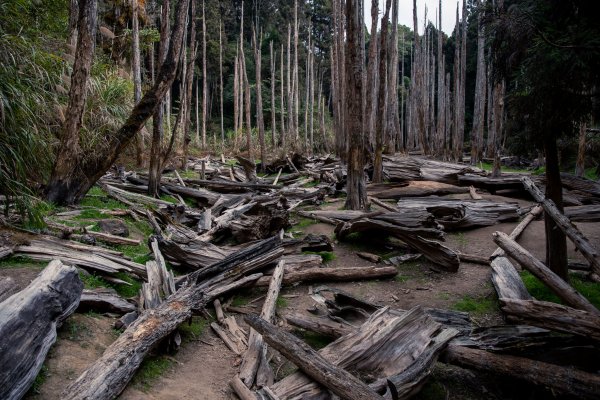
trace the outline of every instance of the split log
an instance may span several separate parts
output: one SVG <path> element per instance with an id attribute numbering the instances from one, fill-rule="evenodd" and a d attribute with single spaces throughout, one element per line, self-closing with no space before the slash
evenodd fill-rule
<path id="1" fill-rule="evenodd" d="M 13 254 L 13 250 L 11 248 L 4 246 L 0 246 L 0 259 L 2 259 L 8 257 Z"/>
<path id="2" fill-rule="evenodd" d="M 434 217 L 436 222 L 444 226 L 445 230 L 473 228 L 475 227 L 490 226 L 502 222 L 517 220 L 519 217 L 519 206 L 515 203 L 502 203 L 484 200 L 459 200 L 430 197 L 419 198 L 403 199 L 397 202 L 397 208 L 403 212 L 407 211 L 420 210 L 430 212 Z"/>
<path id="3" fill-rule="evenodd" d="M 300 328 L 326 336 L 330 338 L 336 339 L 354 330 L 354 326 L 324 318 L 320 318 L 301 315 L 284 315 L 285 319 L 287 323 L 296 327 Z"/>
<path id="4" fill-rule="evenodd" d="M 13 278 L 9 277 L 0 277 L 0 302 L 4 301 L 7 298 L 18 291 L 18 288 Z"/>
<path id="5" fill-rule="evenodd" d="M 600 311 L 576 290 L 532 255 L 525 249 L 505 234 L 501 232 L 495 232 L 493 235 L 493 240 L 525 269 L 526 269 L 539 279 L 567 304 L 576 308 L 600 315 Z"/>
<path id="6" fill-rule="evenodd" d="M 306 374 L 329 389 L 342 398 L 351 400 L 382 399 L 380 395 L 353 375 L 341 368 L 335 366 L 301 340 L 290 334 L 255 316 L 247 316 L 245 319 L 248 324 L 261 334 L 270 345 L 295 364 Z"/>
<path id="7" fill-rule="evenodd" d="M 159 236 L 158 241 L 160 249 L 167 260 L 186 269 L 195 270 L 207 267 L 216 263 L 222 260 L 234 251 L 226 247 L 220 247 L 208 242 L 199 239 L 191 241 L 186 244 L 179 244 L 172 240 L 167 239 Z"/>
<path id="8" fill-rule="evenodd" d="M 92 311 L 97 312 L 106 312 L 120 314 L 125 314 L 136 310 L 136 305 L 124 299 L 118 295 L 114 289 L 100 288 L 99 289 L 89 290 L 83 290 L 78 308 L 76 309 L 80 312 Z"/>
<path id="9" fill-rule="evenodd" d="M 242 400 L 259 400 L 255 393 L 250 390 L 241 380 L 237 374 L 230 382 L 230 386 L 238 397 Z"/>
<path id="10" fill-rule="evenodd" d="M 23 290 L 13 295 L 0 303 L 0 336 L 2 340 L 0 346 L 0 399 L 21 399 L 32 384 L 41 368 L 49 349 L 56 339 L 56 329 L 77 308 L 83 285 L 79 278 L 76 268 L 65 266 L 58 260 L 54 260 Z"/>
<path id="11" fill-rule="evenodd" d="M 507 355 L 500 355 L 481 350 L 471 349 L 465 347 L 450 345 L 446 350 L 443 360 L 448 363 L 463 367 L 511 377 L 516 379 L 523 380 L 542 386 L 550 388 L 552 392 L 571 396 L 580 399 L 596 399 L 600 390 L 600 378 L 598 374 L 590 373 L 568 367 L 564 367 L 543 362 L 531 360 L 526 358 Z"/>
<path id="12" fill-rule="evenodd" d="M 424 313 L 420 307 L 416 307 L 402 315 L 395 315 L 386 307 L 377 311 L 361 326 L 317 352 L 326 360 L 337 367 L 352 371 L 360 375 L 365 374 L 375 379 L 380 379 L 372 385 L 378 389 L 385 387 L 386 378 L 394 377 L 393 381 L 398 382 L 395 386 L 399 399 L 405 399 L 414 394 L 425 381 L 438 354 L 449 340 L 457 334 L 457 330 L 444 328 Z M 274 384 L 271 389 L 282 400 L 298 398 L 320 398 L 325 395 L 324 390 L 299 371 Z"/>
<path id="13" fill-rule="evenodd" d="M 467 174 L 478 174 L 482 175 L 486 172 L 480 169 L 464 165 L 442 162 L 419 157 L 401 156 L 384 156 L 383 161 L 383 168 L 384 176 L 391 181 L 395 182 L 402 181 L 415 181 L 420 180 L 440 182 L 454 185 L 458 185 L 458 181 L 461 176 Z"/>
<path id="14" fill-rule="evenodd" d="M 285 239 L 283 243 L 284 249 L 286 254 L 292 254 L 310 251 L 312 252 L 333 251 L 333 246 L 330 238 L 325 235 L 320 235 L 308 234 L 302 239 Z"/>
<path id="15" fill-rule="evenodd" d="M 579 177 L 571 174 L 565 173 L 561 173 L 561 182 L 564 187 L 570 190 L 579 192 L 583 193 L 587 196 L 600 197 L 600 183 L 583 177 Z"/>
<path id="16" fill-rule="evenodd" d="M 272 184 L 261 183 L 257 182 L 235 182 L 223 180 L 212 180 L 190 179 L 184 180 L 189 184 L 197 185 L 211 188 L 213 190 L 219 192 L 228 192 L 227 188 L 228 189 L 239 190 L 243 191 L 260 190 L 264 191 L 267 190 L 278 190 L 284 188 L 281 185 L 277 186 L 276 183 Z"/>
<path id="17" fill-rule="evenodd" d="M 283 285 L 290 285 L 298 282 L 321 281 L 350 281 L 372 279 L 382 279 L 394 277 L 398 272 L 395 267 L 350 267 L 348 268 L 309 268 L 292 271 L 286 273 L 283 279 Z M 269 286 L 270 277 L 263 277 L 256 282 L 256 286 Z"/>
<path id="18" fill-rule="evenodd" d="M 591 338 L 597 341 L 600 341 L 600 317 L 596 314 L 562 305 L 548 302 L 533 300 L 524 300 L 500 298 L 501 308 L 506 315 L 509 321 L 517 323 L 535 326 L 559 332 L 578 335 Z"/>
<path id="19" fill-rule="evenodd" d="M 552 200 L 546 199 L 542 192 L 536 187 L 532 180 L 527 177 L 523 177 L 522 181 L 525 188 L 534 198 L 538 202 L 542 205 L 546 214 L 554 220 L 557 225 L 571 240 L 579 250 L 584 257 L 589 261 L 594 273 L 600 274 L 600 253 L 579 230 L 576 226 L 572 224 L 566 216 L 560 212 Z"/>
<path id="20" fill-rule="evenodd" d="M 257 181 L 256 165 L 255 165 L 254 161 L 243 157 L 240 155 L 236 155 L 235 157 L 243 169 L 247 180 L 251 182 L 253 182 Z"/>
<path id="21" fill-rule="evenodd" d="M 390 218 L 400 213 L 388 213 L 371 219 L 367 218 L 351 223 L 349 222 L 338 225 L 335 230 L 337 236 L 342 240 L 350 234 L 356 232 L 375 232 L 380 233 L 384 232 L 396 237 L 404 242 L 414 250 L 421 253 L 428 259 L 449 272 L 457 272 L 460 263 L 458 255 L 452 250 L 438 242 L 426 239 L 426 237 L 435 237 L 439 238 L 443 237 L 443 233 L 439 230 L 428 228 L 408 228 L 398 225 Z"/>
<path id="22" fill-rule="evenodd" d="M 248 349 L 244 355 L 242 363 L 240 367 L 239 375 L 241 379 L 250 389 L 254 383 L 260 364 L 269 362 L 266 359 L 266 348 L 262 336 L 255 330 L 251 328 L 248 343 Z M 285 261 L 280 261 L 274 271 L 270 281 L 267 293 L 260 316 L 261 320 L 271 323 L 274 317 L 276 301 L 280 290 L 285 268 Z"/>
<path id="23" fill-rule="evenodd" d="M 424 181 L 410 181 L 406 183 L 376 184 L 372 184 L 367 187 L 368 195 L 378 199 L 400 199 L 406 197 L 445 196 L 443 195 L 454 194 L 469 193 L 469 189 L 464 187 L 456 186 L 440 182 Z"/>
<path id="24" fill-rule="evenodd" d="M 90 236 L 99 241 L 110 244 L 117 245 L 125 245 L 138 246 L 142 241 L 138 239 L 133 239 L 102 232 L 89 231 L 84 228 L 79 228 L 71 227 L 46 219 L 44 221 L 49 228 L 57 230 L 61 232 L 65 238 L 73 237 L 74 232 L 78 232 Z"/>
<path id="25" fill-rule="evenodd" d="M 515 190 L 521 192 L 523 191 L 523 187 L 521 180 L 522 175 L 512 174 L 503 174 L 501 177 L 497 177 L 469 174 L 466 174 L 458 176 L 458 184 L 462 186 L 471 186 L 476 188 L 483 189 L 493 194 L 501 190 Z"/>
<path id="26" fill-rule="evenodd" d="M 177 328 L 181 323 L 190 318 L 193 309 L 201 309 L 219 296 L 233 289 L 254 281 L 262 275 L 256 274 L 240 279 L 242 275 L 266 264 L 252 261 L 252 257 L 281 247 L 279 237 L 273 240 L 265 240 L 239 252 L 219 264 L 206 279 L 199 280 L 197 274 L 190 274 L 185 285 L 156 308 L 146 311 L 119 336 L 105 351 L 101 358 L 96 361 L 65 390 L 63 398 L 67 400 L 83 399 L 100 400 L 115 398 L 123 390 L 150 350 Z"/>
<path id="27" fill-rule="evenodd" d="M 282 259 L 285 263 L 285 271 L 289 272 L 300 269 L 313 268 L 320 268 L 322 265 L 322 257 L 317 254 L 292 254 L 288 255 L 284 255 Z"/>
<path id="28" fill-rule="evenodd" d="M 475 187 L 471 186 L 469 186 L 469 193 L 472 199 L 475 200 L 482 200 L 483 198 L 482 196 L 477 193 Z"/>
<path id="29" fill-rule="evenodd" d="M 600 221 L 600 205 L 595 204 L 593 205 L 588 205 L 568 207 L 565 208 L 564 211 L 565 216 L 568 217 L 571 222 L 596 222 Z"/>
<path id="30" fill-rule="evenodd" d="M 480 255 L 462 253 L 458 252 L 458 256 L 461 262 L 466 262 L 484 265 L 489 265 L 490 261 L 489 257 L 478 256 Z"/>

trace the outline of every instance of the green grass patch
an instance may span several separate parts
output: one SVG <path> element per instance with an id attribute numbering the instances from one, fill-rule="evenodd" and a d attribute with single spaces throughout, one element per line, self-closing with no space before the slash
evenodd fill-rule
<path id="1" fill-rule="evenodd" d="M 137 296 L 141 288 L 141 283 L 124 272 L 120 272 L 115 275 L 115 277 L 129 283 L 131 285 L 111 283 L 94 274 L 88 274 L 80 273 L 80 277 L 86 289 L 92 289 L 104 287 L 105 288 L 112 288 L 122 297 L 128 298 Z"/>
<path id="2" fill-rule="evenodd" d="M 125 204 L 113 199 L 109 197 L 98 187 L 93 187 L 85 196 L 80 203 L 80 207 L 86 207 L 100 209 L 106 209 L 110 210 L 119 209 L 127 209 L 130 207 Z"/>
<path id="3" fill-rule="evenodd" d="M 527 271 L 522 271 L 520 274 L 525 285 L 530 294 L 538 300 L 562 304 L 562 302 L 559 297 L 552 292 L 547 286 L 533 275 Z M 591 282 L 576 274 L 570 274 L 569 276 L 570 284 L 596 307 L 600 309 L 600 283 Z"/>
<path id="4" fill-rule="evenodd" d="M 488 297 L 484 297 L 477 297 L 477 298 L 467 295 L 461 299 L 454 304 L 452 308 L 457 311 L 469 312 L 473 314 L 480 315 L 490 313 L 498 309 L 498 302 L 496 298 Z"/>
<path id="5" fill-rule="evenodd" d="M 426 382 L 422 389 L 414 398 L 420 400 L 445 400 L 447 397 L 447 393 L 443 385 L 440 383 L 430 379 L 430 380 Z"/>
<path id="6" fill-rule="evenodd" d="M 597 173 L 598 169 L 595 167 L 591 167 L 593 168 L 588 168 L 584 170 L 584 177 L 591 180 L 598 181 L 600 178 L 600 177 Z"/>
<path id="7" fill-rule="evenodd" d="M 200 336 L 208 324 L 208 320 L 204 319 L 196 316 L 191 318 L 188 322 L 181 324 L 178 329 L 182 336 L 183 340 L 188 341 L 194 340 Z"/>
<path id="8" fill-rule="evenodd" d="M 395 281 L 399 283 L 404 283 L 408 281 L 409 279 L 409 277 L 407 275 L 397 274 L 394 278 Z"/>
<path id="9" fill-rule="evenodd" d="M 42 269 L 49 263 L 45 261 L 40 261 L 34 260 L 26 256 L 20 255 L 14 255 L 0 260 L 0 269 L 25 268 L 29 268 Z"/>
<path id="10" fill-rule="evenodd" d="M 144 360 L 132 380 L 134 385 L 145 392 L 149 390 L 154 382 L 162 375 L 173 365 L 173 361 L 165 356 L 150 356 Z"/>
<path id="11" fill-rule="evenodd" d="M 301 218 L 297 223 L 292 226 L 293 229 L 299 229 L 301 230 L 307 227 L 318 223 L 318 221 L 314 219 L 308 218 Z"/>
<path id="12" fill-rule="evenodd" d="M 314 180 L 310 182 L 308 182 L 302 185 L 303 188 L 309 188 L 317 186 L 320 182 Z"/>
<path id="13" fill-rule="evenodd" d="M 79 341 L 86 337 L 91 335 L 89 327 L 84 324 L 77 321 L 73 319 L 67 319 L 65 323 L 61 328 L 62 336 L 71 341 Z"/>
<path id="14" fill-rule="evenodd" d="M 515 172 L 519 173 L 529 172 L 529 170 L 525 168 L 513 168 L 509 167 L 501 166 L 501 170 L 504 172 Z M 493 169 L 493 164 L 488 162 L 483 162 L 477 165 L 477 166 L 484 170 L 488 171 L 492 171 Z"/>
<path id="15" fill-rule="evenodd" d="M 87 208 L 82 210 L 82 212 L 78 215 L 74 217 L 74 219 L 79 220 L 95 220 L 104 218 L 104 215 L 99 209 L 95 208 Z"/>
<path id="16" fill-rule="evenodd" d="M 321 256 L 322 260 L 323 263 L 327 263 L 333 261 L 336 257 L 334 253 L 332 252 L 325 251 L 317 252 L 308 251 L 304 251 L 303 254 L 312 254 Z"/>
<path id="17" fill-rule="evenodd" d="M 307 331 L 303 331 L 301 334 L 303 340 L 311 347 L 316 350 L 323 348 L 332 342 L 332 339 L 326 336 L 313 332 Z"/>
<path id="18" fill-rule="evenodd" d="M 286 298 L 282 297 L 278 297 L 276 301 L 276 308 L 280 309 L 288 306 L 288 302 Z"/>
<path id="19" fill-rule="evenodd" d="M 250 297 L 242 295 L 236 295 L 232 300 L 231 305 L 234 307 L 242 307 L 246 305 L 251 301 Z"/>
<path id="20" fill-rule="evenodd" d="M 47 379 L 49 375 L 49 371 L 47 366 L 44 364 L 41 368 L 33 382 L 31 387 L 27 393 L 29 395 L 36 395 L 41 393 L 40 390 L 42 386 Z"/>
<path id="21" fill-rule="evenodd" d="M 176 204 L 180 203 L 178 202 L 180 201 L 176 198 L 172 196 L 168 195 L 161 195 L 160 198 L 161 200 Z"/>

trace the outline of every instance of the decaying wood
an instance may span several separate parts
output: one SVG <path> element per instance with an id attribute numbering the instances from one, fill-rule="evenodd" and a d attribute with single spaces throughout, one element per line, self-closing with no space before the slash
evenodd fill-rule
<path id="1" fill-rule="evenodd" d="M 122 298 L 113 289 L 101 288 L 100 289 L 88 290 L 83 290 L 78 309 L 79 312 L 91 311 L 98 312 L 107 312 L 121 314 L 125 314 L 136 310 L 136 305 Z"/>
<path id="2" fill-rule="evenodd" d="M 546 214 L 554 220 L 556 224 L 575 245 L 584 257 L 589 261 L 593 271 L 597 274 L 600 274 L 600 253 L 579 230 L 565 215 L 561 213 L 552 200 L 546 198 L 536 186 L 531 179 L 527 177 L 523 177 L 522 182 L 527 191 L 533 196 L 535 200 L 541 204 Z"/>
<path id="3" fill-rule="evenodd" d="M 600 205 L 596 204 L 587 205 L 568 207 L 564 208 L 564 214 L 569 218 L 571 222 L 596 222 L 600 221 Z"/>
<path id="4" fill-rule="evenodd" d="M 18 288 L 13 278 L 9 277 L 0 277 L 0 302 L 4 301 L 7 298 L 18 291 Z"/>
<path id="5" fill-rule="evenodd" d="M 95 239 L 107 243 L 117 245 L 126 245 L 137 246 L 141 244 L 141 240 L 122 237 L 102 232 L 89 231 L 84 228 L 77 228 L 71 227 L 45 219 L 45 222 L 49 228 L 56 229 L 62 232 L 66 237 L 72 236 L 76 232 L 91 236 Z"/>
<path id="6" fill-rule="evenodd" d="M 329 389 L 342 398 L 351 400 L 382 399 L 380 395 L 353 375 L 341 368 L 335 366 L 305 343 L 291 334 L 277 328 L 268 322 L 256 316 L 248 316 L 244 319 L 252 327 L 259 332 L 270 345 L 295 364 L 306 374 Z"/>
<path id="7" fill-rule="evenodd" d="M 230 386 L 238 397 L 242 400 L 259 400 L 255 393 L 250 390 L 241 380 L 237 374 L 230 382 Z"/>
<path id="8" fill-rule="evenodd" d="M 458 185 L 460 177 L 468 173 L 473 174 L 484 175 L 486 172 L 478 168 L 462 165 L 442 162 L 424 158 L 403 156 L 384 156 L 383 169 L 384 167 L 384 176 L 391 181 L 395 182 L 402 181 L 415 181 L 420 180 L 440 182 L 454 185 Z"/>
<path id="9" fill-rule="evenodd" d="M 258 279 L 262 274 L 256 274 L 240 279 L 241 276 L 265 264 L 251 261 L 254 256 L 266 253 L 280 246 L 280 238 L 271 240 L 265 240 L 251 246 L 225 259 L 203 276 L 193 273 L 188 276 L 187 284 L 154 309 L 144 311 L 105 351 L 101 358 L 96 361 L 65 390 L 63 397 L 70 400 L 85 398 L 98 400 L 114 398 L 123 390 L 150 350 L 192 315 L 192 309 L 200 309 L 225 292 Z"/>
<path id="10" fill-rule="evenodd" d="M 63 265 L 59 260 L 53 260 L 25 289 L 5 299 L 0 305 L 0 336 L 2 340 L 0 346 L 0 399 L 21 399 L 32 384 L 41 368 L 49 349 L 56 339 L 56 329 L 77 308 L 83 287 L 76 268 Z"/>
<path id="11" fill-rule="evenodd" d="M 371 279 L 381 279 L 390 278 L 398 274 L 396 267 L 349 267 L 347 268 L 308 268 L 287 272 L 283 279 L 283 285 L 290 285 L 298 282 L 321 281 L 349 281 Z M 256 286 L 269 286 L 270 277 L 263 277 L 256 282 Z"/>
<path id="12" fill-rule="evenodd" d="M 494 354 L 486 351 L 467 348 L 461 346 L 449 345 L 442 359 L 446 362 L 466 368 L 470 368 L 511 377 L 533 383 L 551 389 L 553 393 L 566 394 L 581 399 L 596 399 L 600 390 L 600 378 L 598 374 L 586 372 L 569 367 L 565 367 L 515 356 Z"/>
<path id="13" fill-rule="evenodd" d="M 477 193 L 475 187 L 471 186 L 469 186 L 469 193 L 472 199 L 475 200 L 479 200 L 483 199 L 483 197 Z"/>
<path id="14" fill-rule="evenodd" d="M 507 252 L 507 254 L 521 264 L 522 267 L 526 269 L 539 279 L 567 304 L 576 308 L 600 315 L 600 311 L 575 289 L 533 256 L 525 249 L 502 232 L 495 232 L 493 235 L 494 242 Z"/>
<path id="15" fill-rule="evenodd" d="M 409 398 L 424 383 L 430 371 L 430 366 L 435 360 L 439 351 L 443 350 L 445 344 L 457 334 L 457 330 L 444 328 L 424 313 L 420 307 L 416 307 L 400 315 L 394 315 L 387 307 L 378 310 L 361 326 L 320 350 L 319 354 L 333 365 L 359 374 L 364 373 L 378 380 L 372 386 L 379 389 L 387 386 L 384 379 L 392 378 L 399 399 Z M 326 395 L 322 388 L 299 371 L 279 381 L 271 387 L 276 395 L 282 400 L 298 398 L 319 398 Z"/>
<path id="16" fill-rule="evenodd" d="M 427 258 L 441 267 L 450 272 L 457 272 L 460 263 L 458 256 L 455 252 L 438 242 L 426 238 L 429 237 L 442 238 L 443 233 L 438 230 L 430 228 L 410 228 L 397 224 L 395 216 L 398 215 L 402 221 L 406 220 L 401 213 L 389 213 L 371 218 L 364 218 L 354 222 L 348 222 L 338 225 L 335 231 L 337 236 L 342 240 L 350 234 L 356 232 L 375 232 L 379 233 L 384 232 L 396 237 L 404 242 L 413 249 L 421 253 Z"/>
<path id="17" fill-rule="evenodd" d="M 352 331 L 354 327 L 350 325 L 328 319 L 302 315 L 285 315 L 285 318 L 288 324 L 335 339 Z"/>
<path id="18" fill-rule="evenodd" d="M 421 198 L 415 198 L 398 200 L 397 207 L 400 211 L 417 210 L 423 210 L 431 213 L 439 224 L 443 225 L 446 230 L 461 229 L 493 225 L 502 222 L 517 220 L 519 216 L 519 206 L 515 203 L 505 203 L 483 200 L 459 200 L 431 197 L 425 197 Z"/>
<path id="19" fill-rule="evenodd" d="M 316 268 L 321 267 L 322 263 L 322 257 L 317 254 L 291 254 L 289 255 L 283 255 L 282 259 L 285 263 L 285 271 L 289 272 L 294 270 L 310 268 Z"/>
<path id="20" fill-rule="evenodd" d="M 439 182 L 427 181 L 410 181 L 406 183 L 376 184 L 369 185 L 367 189 L 370 196 L 380 199 L 400 199 L 406 197 L 419 197 L 436 195 L 441 196 L 451 194 L 469 193 L 469 189 L 465 187 L 461 187 Z"/>
<path id="21" fill-rule="evenodd" d="M 484 265 L 489 265 L 490 261 L 490 257 L 485 257 L 473 254 L 461 253 L 459 253 L 461 252 L 457 253 L 461 262 L 466 262 Z"/>
<path id="22" fill-rule="evenodd" d="M 239 374 L 240 378 L 249 388 L 253 386 L 257 372 L 261 363 L 267 363 L 266 356 L 266 347 L 264 344 L 262 336 L 255 330 L 251 328 L 248 343 L 248 349 L 244 355 Z M 274 271 L 270 281 L 267 293 L 260 316 L 260 318 L 268 322 L 272 322 L 275 312 L 276 301 L 278 297 L 285 269 L 285 261 L 280 261 Z"/>
<path id="23" fill-rule="evenodd" d="M 600 317 L 596 314 L 562 305 L 548 302 L 533 300 L 524 300 L 500 298 L 502 311 L 507 315 L 508 320 L 512 322 L 535 326 L 559 332 L 578 335 L 591 338 L 595 340 L 600 340 Z"/>

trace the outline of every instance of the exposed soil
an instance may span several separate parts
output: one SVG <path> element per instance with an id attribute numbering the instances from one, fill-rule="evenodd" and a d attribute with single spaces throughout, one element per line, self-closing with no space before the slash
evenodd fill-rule
<path id="1" fill-rule="evenodd" d="M 490 282 L 490 269 L 482 265 L 462 263 L 457 273 L 436 272 L 425 258 L 398 266 L 399 276 L 392 280 L 326 284 L 331 287 L 342 289 L 374 303 L 405 309 L 418 305 L 441 308 L 455 308 L 457 303 L 466 298 L 495 300 L 495 293 Z M 227 349 L 221 340 L 214 335 L 207 324 L 201 335 L 194 340 L 184 342 L 180 350 L 167 358 L 172 362 L 159 377 L 144 385 L 132 383 L 119 398 L 128 400 L 145 399 L 235 399 L 227 383 L 235 375 L 240 358 Z M 74 314 L 60 329 L 57 343 L 53 347 L 46 362 L 46 380 L 37 387 L 38 394 L 30 392 L 28 397 L 34 399 L 59 399 L 64 388 L 94 361 L 119 334 L 112 327 L 115 318 L 106 316 Z M 497 377 L 491 377 L 438 363 L 434 370 L 433 377 L 418 398 L 429 399 L 466 399 L 543 398 L 528 392 L 510 393 L 515 390 Z M 446 235 L 446 244 L 451 248 L 465 253 L 488 256 L 496 249 L 490 237 L 494 231 L 510 232 L 516 226 L 515 222 Z M 326 265 L 330 268 L 339 268 L 374 265 L 356 255 L 356 251 L 368 251 L 385 256 L 393 255 L 392 250 L 381 243 L 336 243 L 334 251 L 335 258 Z M 286 300 L 278 309 L 278 315 L 294 312 L 302 313 L 314 303 L 308 294 L 310 284 L 302 284 L 282 289 L 281 295 Z M 545 259 L 544 224 L 542 220 L 532 222 L 518 242 L 541 259 Z M 0 268 L 0 276 L 11 276 L 20 288 L 25 286 L 39 273 L 39 267 Z M 473 314 L 474 321 L 480 325 L 502 324 L 502 318 L 496 306 L 484 312 Z M 304 227 L 298 234 L 315 233 L 333 237 L 333 226 L 321 223 L 317 223 Z M 593 243 L 600 244 L 600 224 L 580 223 L 579 227 Z M 250 301 L 261 296 L 262 291 L 254 289 L 244 294 L 248 310 L 259 312 L 262 301 Z M 293 367 L 276 355 L 273 360 L 279 377 L 292 371 Z M 498 196 L 485 195 L 483 197 L 501 201 L 518 202 L 523 206 L 531 205 L 526 201 L 510 199 Z M 339 209 L 342 201 L 324 203 L 322 209 Z M 569 259 L 582 259 L 569 242 Z M 322 283 L 312 283 L 313 288 Z M 292 227 L 292 232 L 301 230 Z M 466 195 L 455 195 L 456 199 Z"/>

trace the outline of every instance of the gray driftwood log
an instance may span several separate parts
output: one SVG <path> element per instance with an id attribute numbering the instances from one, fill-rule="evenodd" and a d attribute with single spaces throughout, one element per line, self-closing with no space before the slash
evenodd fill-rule
<path id="1" fill-rule="evenodd" d="M 77 308 L 83 287 L 76 268 L 65 266 L 58 260 L 54 260 L 23 290 L 4 300 L 0 305 L 0 398 L 9 400 L 22 398 L 35 379 L 42 366 L 49 349 L 56 340 L 56 328 Z"/>

